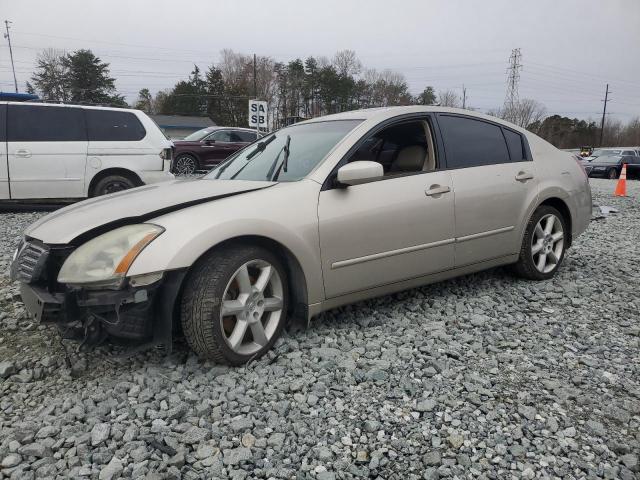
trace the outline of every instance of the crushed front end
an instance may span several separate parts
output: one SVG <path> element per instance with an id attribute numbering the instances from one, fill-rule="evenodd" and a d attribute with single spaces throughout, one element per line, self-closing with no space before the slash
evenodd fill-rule
<path id="1" fill-rule="evenodd" d="M 17 248 L 11 267 L 11 279 L 20 282 L 20 293 L 27 312 L 39 322 L 55 324 L 64 338 L 78 340 L 86 348 L 99 345 L 108 338 L 123 340 L 137 347 L 164 345 L 167 350 L 171 351 L 173 322 L 175 301 L 184 275 L 183 271 L 163 272 L 136 278 L 123 278 L 119 285 L 109 287 L 74 285 L 58 282 L 58 276 L 64 263 L 75 250 L 76 246 L 60 245 L 47 245 L 36 239 L 26 237 Z"/>

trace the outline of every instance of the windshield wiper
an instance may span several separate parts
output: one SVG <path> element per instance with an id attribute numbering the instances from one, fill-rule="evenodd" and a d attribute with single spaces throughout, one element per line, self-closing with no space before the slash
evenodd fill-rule
<path id="1" fill-rule="evenodd" d="M 248 154 L 245 159 L 246 163 L 230 178 L 233 179 L 248 165 L 249 161 L 259 153 L 263 152 L 268 144 L 272 142 L 275 138 L 275 135 L 273 135 L 266 140 L 258 143 L 253 151 Z M 219 178 L 224 171 L 235 159 L 239 155 L 233 155 L 223 162 L 225 163 L 219 167 L 217 174 L 215 178 Z"/>
<path id="2" fill-rule="evenodd" d="M 273 181 L 277 180 L 281 171 L 287 172 L 288 162 L 290 151 L 290 145 L 291 139 L 290 135 L 287 135 L 286 143 L 283 148 L 284 154 L 283 161 L 282 163 L 276 172 L 272 180 Z"/>
<path id="3" fill-rule="evenodd" d="M 263 152 L 268 144 L 272 142 L 275 138 L 275 134 L 268 139 L 267 140 L 258 142 L 255 149 L 247 155 L 246 160 L 250 160 L 259 153 Z"/>

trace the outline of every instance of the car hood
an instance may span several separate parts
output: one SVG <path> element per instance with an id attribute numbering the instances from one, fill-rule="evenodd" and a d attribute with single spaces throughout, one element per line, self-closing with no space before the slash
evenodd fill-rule
<path id="1" fill-rule="evenodd" d="M 79 243 L 94 234 L 123 225 L 146 221 L 153 217 L 199 204 L 272 186 L 276 182 L 200 179 L 178 180 L 144 186 L 80 202 L 58 210 L 44 217 L 30 226 L 25 232 L 26 236 L 37 239 L 47 244 L 60 244 Z"/>
<path id="2" fill-rule="evenodd" d="M 175 141 L 173 141 L 175 147 L 190 146 L 200 146 L 202 142 L 196 141 L 195 141 L 173 140 Z"/>

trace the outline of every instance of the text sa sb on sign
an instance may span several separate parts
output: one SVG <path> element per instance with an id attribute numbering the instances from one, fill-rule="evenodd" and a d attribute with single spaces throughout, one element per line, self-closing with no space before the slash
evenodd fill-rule
<path id="1" fill-rule="evenodd" d="M 249 100 L 249 127 L 267 127 L 267 101 Z"/>

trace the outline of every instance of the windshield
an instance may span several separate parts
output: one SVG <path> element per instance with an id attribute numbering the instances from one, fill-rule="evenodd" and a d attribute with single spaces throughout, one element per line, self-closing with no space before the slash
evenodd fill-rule
<path id="1" fill-rule="evenodd" d="M 620 155 L 621 154 L 621 150 L 610 150 L 601 149 L 597 150 L 594 150 L 594 151 L 591 156 L 595 157 L 604 156 Z"/>
<path id="2" fill-rule="evenodd" d="M 244 149 L 221 164 L 208 174 L 206 178 L 263 181 L 296 181 L 305 177 L 327 154 L 341 139 L 361 122 L 361 120 L 337 120 L 295 125 L 279 130 Z"/>
<path id="3" fill-rule="evenodd" d="M 184 138 L 185 141 L 199 141 L 215 130 L 214 128 L 209 127 L 197 131 L 192 133 Z"/>

